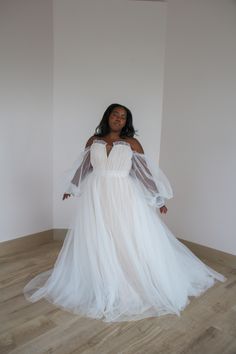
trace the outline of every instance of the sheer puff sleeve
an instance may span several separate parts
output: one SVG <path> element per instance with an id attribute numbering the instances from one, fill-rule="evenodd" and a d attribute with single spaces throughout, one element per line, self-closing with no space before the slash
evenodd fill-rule
<path id="1" fill-rule="evenodd" d="M 148 204 L 156 207 L 160 208 L 165 205 L 165 199 L 169 199 L 173 197 L 173 194 L 171 186 L 167 178 L 161 169 L 148 157 L 144 154 L 133 151 L 132 160 L 132 166 L 130 172 L 131 177 L 135 180 L 141 189 L 143 194 L 147 200 Z"/>
<path id="2" fill-rule="evenodd" d="M 74 196 L 80 196 L 82 192 L 82 185 L 85 178 L 92 170 L 92 166 L 90 160 L 90 146 L 87 146 L 79 155 L 77 159 L 74 162 L 71 168 L 68 170 L 64 172 L 64 178 L 63 176 L 64 182 L 64 190 L 65 192 Z"/>

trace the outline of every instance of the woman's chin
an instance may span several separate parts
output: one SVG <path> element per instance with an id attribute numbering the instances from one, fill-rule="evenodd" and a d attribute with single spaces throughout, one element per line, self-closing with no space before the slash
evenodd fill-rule
<path id="1" fill-rule="evenodd" d="M 122 129 L 120 127 L 114 126 L 116 127 L 112 127 L 111 130 L 111 131 L 115 132 L 120 133 Z"/>

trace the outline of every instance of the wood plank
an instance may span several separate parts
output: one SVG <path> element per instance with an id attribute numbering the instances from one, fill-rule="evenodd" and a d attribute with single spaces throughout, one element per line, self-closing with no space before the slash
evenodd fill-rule
<path id="1" fill-rule="evenodd" d="M 227 277 L 226 283 L 218 282 L 199 297 L 192 297 L 190 303 L 181 313 L 181 317 L 174 315 L 167 315 L 159 317 L 152 317 L 136 321 L 130 321 L 114 323 L 109 323 L 77 315 L 61 310 L 45 300 L 41 300 L 35 303 L 30 303 L 26 301 L 22 293 L 24 285 L 35 275 L 52 267 L 62 244 L 61 242 L 51 242 L 33 249 L 1 257 L 0 286 L 1 290 L 0 307 L 0 353 L 30 354 L 43 353 L 70 354 L 155 354 L 236 354 L 236 271 L 233 267 L 214 262 L 210 259 L 206 260 L 207 264 Z"/>

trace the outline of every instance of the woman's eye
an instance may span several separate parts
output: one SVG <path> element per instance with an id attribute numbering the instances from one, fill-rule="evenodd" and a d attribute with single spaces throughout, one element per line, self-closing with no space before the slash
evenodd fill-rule
<path id="1" fill-rule="evenodd" d="M 117 113 L 113 113 L 113 117 L 117 117 L 122 119 L 124 120 L 127 118 L 124 116 L 119 116 L 119 114 Z"/>

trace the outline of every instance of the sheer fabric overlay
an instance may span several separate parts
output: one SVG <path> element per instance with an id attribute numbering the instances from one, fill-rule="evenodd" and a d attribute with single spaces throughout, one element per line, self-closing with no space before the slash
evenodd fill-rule
<path id="1" fill-rule="evenodd" d="M 24 288 L 25 297 L 32 303 L 43 298 L 66 310 L 79 315 L 110 322 L 130 321 L 167 314 L 174 314 L 178 316 L 190 301 L 189 296 L 199 296 L 218 281 L 226 281 L 225 277 L 206 265 L 175 237 L 162 220 L 156 207 L 161 206 L 165 199 L 172 197 L 172 191 L 169 183 L 160 169 L 152 166 L 147 157 L 133 152 L 130 145 L 125 142 L 114 142 L 108 154 L 107 143 L 99 140 L 83 151 L 67 175 L 66 189 L 76 195 L 76 212 L 61 249 L 53 268 L 36 276 Z"/>
<path id="2" fill-rule="evenodd" d="M 173 194 L 171 186 L 167 178 L 161 169 L 149 158 L 145 155 L 137 152 L 133 152 L 132 161 L 132 167 L 130 173 L 131 176 L 139 183 L 145 197 L 150 205 L 158 207 L 162 207 L 165 203 L 165 199 L 169 199 L 173 197 Z"/>
<path id="3" fill-rule="evenodd" d="M 85 177 L 91 172 L 92 172 L 92 167 L 90 159 L 90 145 L 83 150 L 78 157 L 74 162 L 71 168 L 72 169 L 67 170 L 64 175 L 64 189 L 66 193 L 71 194 L 78 197 L 81 193 L 82 187 L 82 183 Z"/>

